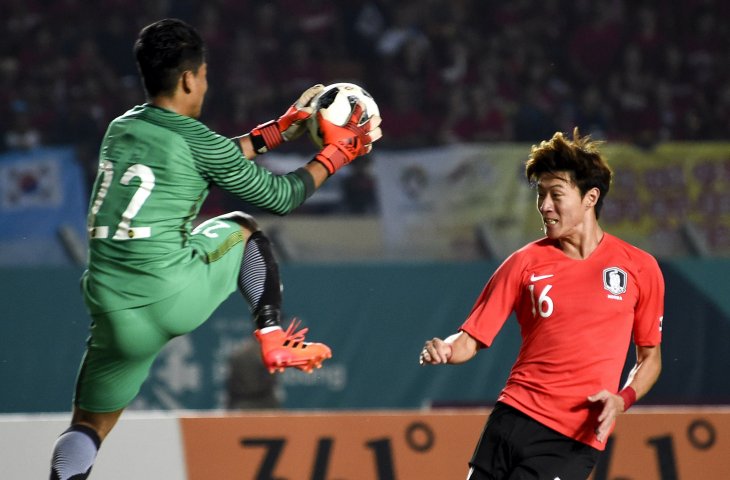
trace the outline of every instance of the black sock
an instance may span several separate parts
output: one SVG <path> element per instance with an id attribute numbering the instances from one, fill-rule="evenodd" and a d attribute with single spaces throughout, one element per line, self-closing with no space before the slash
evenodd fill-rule
<path id="1" fill-rule="evenodd" d="M 252 234 L 246 243 L 238 282 L 239 288 L 249 304 L 254 317 L 254 321 L 257 328 L 261 328 L 280 325 L 280 314 L 282 298 L 281 291 L 281 285 L 277 263 L 273 255 L 270 241 L 260 230 Z"/>
<path id="2" fill-rule="evenodd" d="M 101 441 L 97 433 L 89 427 L 82 425 L 73 425 L 60 435 L 54 446 L 52 459 L 50 480 L 83 480 L 87 479 L 95 460 Z"/>

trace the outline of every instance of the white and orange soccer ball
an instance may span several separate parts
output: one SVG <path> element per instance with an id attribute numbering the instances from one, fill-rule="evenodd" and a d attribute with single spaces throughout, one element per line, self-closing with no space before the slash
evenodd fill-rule
<path id="1" fill-rule="evenodd" d="M 313 113 L 306 123 L 311 139 L 320 149 L 324 145 L 318 122 L 316 112 L 321 112 L 323 118 L 332 123 L 341 126 L 345 124 L 350 117 L 354 104 L 359 100 L 363 103 L 365 108 L 361 122 L 365 122 L 373 115 L 381 115 L 378 106 L 373 97 L 364 88 L 352 83 L 341 82 L 329 85 L 312 101 Z"/>

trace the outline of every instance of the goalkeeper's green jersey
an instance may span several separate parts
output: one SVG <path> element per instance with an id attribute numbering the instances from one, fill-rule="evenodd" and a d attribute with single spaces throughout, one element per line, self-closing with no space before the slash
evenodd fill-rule
<path id="1" fill-rule="evenodd" d="M 87 220 L 89 236 L 89 259 L 83 282 L 85 301 L 93 314 L 152 304 L 179 291 L 190 281 L 185 272 L 192 262 L 199 261 L 190 242 L 193 222 L 213 183 L 249 203 L 278 214 L 285 214 L 300 205 L 311 191 L 311 179 L 306 171 L 300 170 L 284 175 L 276 175 L 246 159 L 236 141 L 216 134 L 199 121 L 146 103 L 134 108 L 110 123 L 101 145 L 98 174 L 92 191 Z"/>

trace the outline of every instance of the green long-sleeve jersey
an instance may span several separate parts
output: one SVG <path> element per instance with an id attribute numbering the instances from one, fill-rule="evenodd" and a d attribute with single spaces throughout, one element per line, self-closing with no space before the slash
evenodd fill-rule
<path id="1" fill-rule="evenodd" d="M 277 175 L 245 158 L 236 142 L 212 131 L 199 121 L 149 104 L 135 107 L 111 122 L 102 142 L 97 177 L 92 191 L 87 220 L 89 235 L 89 260 L 83 283 L 86 300 L 92 312 L 110 311 L 149 304 L 172 295 L 181 289 L 187 276 L 183 273 L 194 260 L 193 249 L 189 242 L 194 221 L 213 183 L 249 203 L 278 214 L 286 214 L 301 204 L 313 190 L 311 176 L 303 169 L 284 175 Z"/>

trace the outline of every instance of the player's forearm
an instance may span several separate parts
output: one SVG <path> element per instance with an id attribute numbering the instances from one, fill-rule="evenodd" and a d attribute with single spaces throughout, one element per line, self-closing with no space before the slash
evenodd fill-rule
<path id="1" fill-rule="evenodd" d="M 302 168 L 305 170 L 311 175 L 313 181 L 313 185 L 315 190 L 317 189 L 326 181 L 329 176 L 329 174 L 325 166 L 320 163 L 316 161 L 311 161 Z"/>
<path id="2" fill-rule="evenodd" d="M 258 155 L 254 147 L 249 134 L 238 137 L 237 138 L 240 148 L 244 155 L 248 160 L 252 160 Z"/>
<path id="3" fill-rule="evenodd" d="M 301 205 L 315 190 L 311 176 L 304 168 L 282 175 L 277 175 L 249 161 L 250 165 L 238 171 L 234 171 L 227 175 L 219 174 L 211 176 L 212 182 L 235 196 L 241 200 L 267 211 L 279 215 L 286 215 Z"/>
<path id="4" fill-rule="evenodd" d="M 451 345 L 451 354 L 448 360 L 448 363 L 453 364 L 459 364 L 467 362 L 475 356 L 479 349 L 479 344 L 475 339 L 465 332 L 461 331 L 446 338 L 444 342 Z"/>
<path id="5" fill-rule="evenodd" d="M 633 388 L 636 393 L 636 398 L 638 399 L 646 395 L 657 381 L 662 369 L 660 345 L 652 347 L 637 347 L 637 362 L 631 371 L 626 382 L 626 386 Z"/>
<path id="6" fill-rule="evenodd" d="M 302 167 L 311 175 L 311 185 L 314 190 L 318 189 L 328 178 L 329 174 L 325 166 L 318 162 L 314 161 L 311 161 Z M 248 160 L 252 160 L 258 155 L 254 147 L 249 134 L 247 134 L 237 138 L 241 151 Z"/>

